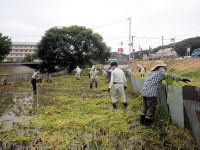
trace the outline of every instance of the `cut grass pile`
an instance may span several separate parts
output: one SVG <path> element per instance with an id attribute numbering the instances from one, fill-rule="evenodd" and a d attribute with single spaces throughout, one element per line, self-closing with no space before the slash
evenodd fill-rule
<path id="1" fill-rule="evenodd" d="M 38 95 L 34 96 L 30 104 L 33 107 L 28 107 L 24 104 L 27 109 L 29 109 L 29 117 L 31 117 L 28 124 L 17 124 L 12 129 L 6 130 L 4 128 L 0 129 L 0 138 L 1 144 L 5 146 L 7 142 L 14 143 L 15 147 L 23 146 L 35 149 L 86 149 L 113 150 L 115 149 L 122 150 L 159 149 L 194 149 L 194 145 L 193 140 L 189 132 L 185 129 L 180 128 L 170 122 L 167 116 L 158 108 L 154 124 L 148 127 L 141 126 L 139 123 L 139 110 L 142 100 L 141 96 L 134 95 L 129 87 L 126 92 L 128 107 L 127 109 L 123 109 L 120 100 L 118 103 L 118 110 L 113 110 L 109 93 L 107 93 L 108 83 L 100 76 L 99 83 L 99 88 L 95 89 L 89 89 L 89 80 L 87 76 L 82 77 L 81 80 L 75 80 L 75 78 L 71 76 L 66 76 L 62 77 L 53 78 L 53 82 L 49 84 L 44 82 L 38 84 Z M 31 92 L 31 86 L 29 82 L 10 85 L 0 87 L 2 93 L 6 91 L 24 93 L 22 91 Z M 10 112 L 10 108 L 4 109 L 4 113 Z M 19 94 L 17 98 L 23 97 L 23 94 Z M 25 117 L 22 113 L 19 117 Z"/>

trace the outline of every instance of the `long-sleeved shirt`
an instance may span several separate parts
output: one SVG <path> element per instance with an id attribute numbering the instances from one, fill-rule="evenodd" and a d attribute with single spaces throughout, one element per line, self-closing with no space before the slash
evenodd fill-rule
<path id="1" fill-rule="evenodd" d="M 78 66 L 74 71 L 78 72 L 76 73 L 81 73 L 81 70 Z"/>
<path id="2" fill-rule="evenodd" d="M 91 70 L 90 73 L 90 78 L 93 79 L 97 79 L 97 74 L 98 76 L 99 71 L 95 69 L 96 70 Z"/>
<path id="3" fill-rule="evenodd" d="M 173 79 L 177 81 L 183 80 L 182 79 L 182 78 L 172 74 L 170 75 L 165 73 L 165 72 L 161 67 L 160 69 L 153 71 L 150 72 L 147 77 L 142 88 L 142 93 L 141 91 L 142 96 L 147 97 L 157 97 L 158 92 L 158 88 L 161 86 L 162 82 L 162 80 L 169 76 Z"/>
<path id="4" fill-rule="evenodd" d="M 111 72 L 111 79 L 109 84 L 109 88 L 111 88 L 114 83 L 121 84 L 123 84 L 125 87 L 127 83 L 126 84 L 127 81 L 123 71 L 117 67 Z"/>
<path id="5" fill-rule="evenodd" d="M 38 76 L 38 72 L 34 72 L 32 76 L 32 79 L 38 79 L 39 77 Z"/>

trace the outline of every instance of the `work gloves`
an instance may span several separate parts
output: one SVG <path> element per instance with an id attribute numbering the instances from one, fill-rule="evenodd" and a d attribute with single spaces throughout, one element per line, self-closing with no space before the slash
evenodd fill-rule
<path id="1" fill-rule="evenodd" d="M 188 82 L 192 82 L 188 79 L 183 78 L 182 81 L 186 83 Z"/>

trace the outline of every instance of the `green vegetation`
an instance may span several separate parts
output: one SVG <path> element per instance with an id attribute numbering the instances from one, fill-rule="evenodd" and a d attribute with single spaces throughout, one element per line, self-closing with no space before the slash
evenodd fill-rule
<path id="1" fill-rule="evenodd" d="M 89 89 L 89 80 L 87 76 L 82 76 L 81 80 L 77 80 L 72 76 L 61 77 L 53 78 L 53 82 L 49 84 L 44 82 L 38 84 L 38 95 L 33 97 L 33 101 L 31 104 L 31 118 L 29 124 L 19 125 L 10 130 L 6 130 L 0 129 L 0 142 L 10 141 L 14 142 L 25 143 L 34 149 L 100 149 L 104 150 L 125 149 L 129 150 L 134 149 L 152 149 L 156 150 L 165 149 L 194 149 L 193 139 L 187 130 L 178 127 L 170 122 L 168 116 L 162 113 L 162 112 L 159 106 L 153 125 L 148 127 L 141 126 L 139 123 L 139 110 L 142 100 L 141 96 L 134 95 L 131 91 L 130 86 L 126 91 L 128 106 L 127 110 L 122 108 L 121 102 L 118 103 L 118 110 L 113 110 L 111 103 L 110 95 L 107 92 L 108 85 L 103 77 L 99 77 L 99 89 Z M 31 86 L 29 82 L 25 83 L 15 84 L 0 87 L 0 91 L 12 91 L 13 89 L 17 92 L 27 91 L 31 92 Z M 24 97 L 21 93 L 18 97 Z"/>
<path id="2" fill-rule="evenodd" d="M 78 26 L 74 25 L 76 26 L 64 27 L 54 27 L 48 30 L 43 37 L 38 45 L 38 54 L 39 58 L 43 61 L 43 67 L 45 67 L 50 70 L 51 69 L 52 69 L 56 66 L 60 67 L 64 67 L 68 66 L 70 70 L 74 68 L 78 65 L 78 66 L 83 67 L 87 65 L 95 64 L 100 63 L 105 63 L 105 62 L 109 57 L 110 53 L 110 49 L 103 40 L 102 36 L 97 33 L 93 33 L 93 31 L 92 30 L 82 26 Z"/>
<path id="3" fill-rule="evenodd" d="M 181 41 L 179 42 L 168 44 L 169 45 L 159 46 L 157 47 L 152 50 L 153 52 L 154 53 L 163 48 L 163 49 L 168 48 L 174 48 L 178 55 L 179 56 L 183 57 L 184 56 L 187 54 L 187 48 L 189 48 L 190 46 L 191 52 L 190 50 L 190 55 L 196 48 L 200 48 L 200 37 L 192 37 L 194 38 L 189 38 Z M 144 53 L 148 54 L 149 50 L 142 50 L 144 51 L 139 51 L 134 53 L 134 57 L 138 59 L 140 59 L 140 56 Z"/>
<path id="4" fill-rule="evenodd" d="M 3 58 L 4 60 L 4 58 L 8 53 L 9 55 L 9 53 L 11 49 L 11 39 L 7 36 L 3 36 L 2 32 L 1 34 L 0 32 L 0 62 Z"/>

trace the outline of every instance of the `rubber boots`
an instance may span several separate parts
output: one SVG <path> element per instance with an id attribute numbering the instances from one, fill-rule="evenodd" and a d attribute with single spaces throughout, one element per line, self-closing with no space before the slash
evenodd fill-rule
<path id="1" fill-rule="evenodd" d="M 144 125 L 147 126 L 151 125 L 152 121 L 151 119 L 147 118 L 145 118 Z"/>
<path id="2" fill-rule="evenodd" d="M 94 84 L 90 83 L 90 89 L 92 89 L 93 85 Z"/>
<path id="3" fill-rule="evenodd" d="M 35 91 L 34 89 L 33 91 L 36 96 L 37 92 L 36 89 Z"/>
<path id="4" fill-rule="evenodd" d="M 116 103 L 112 103 L 113 109 L 117 109 L 117 107 Z"/>
<path id="5" fill-rule="evenodd" d="M 144 125 L 145 121 L 145 115 L 140 115 L 140 124 Z"/>
<path id="6" fill-rule="evenodd" d="M 127 103 L 125 102 L 123 102 L 123 108 L 127 108 Z"/>
<path id="7" fill-rule="evenodd" d="M 95 82 L 95 87 L 98 88 L 98 84 L 99 83 Z"/>

